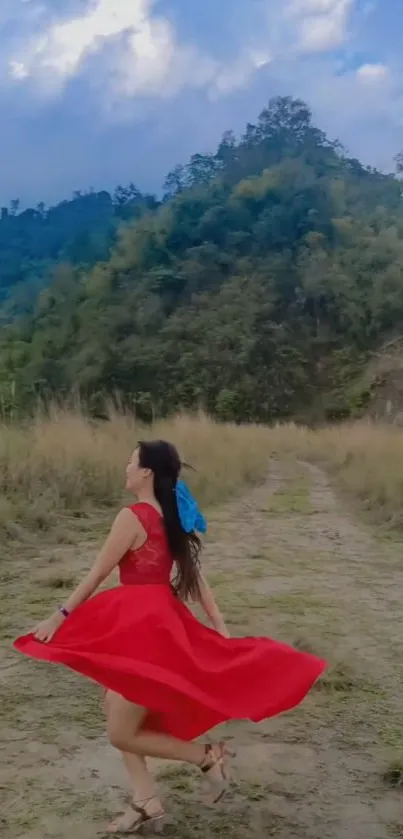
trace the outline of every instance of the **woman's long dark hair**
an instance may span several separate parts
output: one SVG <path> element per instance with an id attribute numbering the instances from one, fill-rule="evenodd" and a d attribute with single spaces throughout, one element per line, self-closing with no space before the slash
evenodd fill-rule
<path id="1" fill-rule="evenodd" d="M 176 574 L 172 585 L 177 596 L 182 600 L 192 599 L 197 600 L 200 594 L 199 577 L 201 542 L 195 532 L 187 533 L 183 528 L 180 521 L 175 490 L 182 466 L 178 452 L 173 445 L 164 440 L 139 442 L 139 466 L 152 470 L 154 481 L 154 494 L 161 508 L 169 546 L 173 558 L 176 564 Z"/>

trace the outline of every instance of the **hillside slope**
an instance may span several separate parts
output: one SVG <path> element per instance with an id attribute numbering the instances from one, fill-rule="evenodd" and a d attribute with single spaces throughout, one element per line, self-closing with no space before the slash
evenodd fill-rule
<path id="1" fill-rule="evenodd" d="M 225 134 L 214 156 L 195 154 L 186 167 L 178 167 L 167 176 L 164 201 L 119 230 L 118 240 L 109 257 L 90 268 L 59 263 L 49 286 L 40 295 L 33 312 L 3 329 L 0 348 L 0 395 L 3 414 L 22 412 L 34 404 L 38 394 L 46 398 L 78 392 L 98 412 L 106 396 L 119 391 L 124 404 L 135 406 L 143 417 L 201 405 L 220 419 L 271 421 L 282 417 L 337 418 L 362 409 L 367 398 L 365 391 L 349 399 L 349 385 L 356 380 L 371 353 L 403 322 L 403 219 L 401 185 L 397 179 L 363 167 L 314 125 L 308 107 L 300 100 L 274 99 L 238 141 L 230 131 Z"/>
<path id="2" fill-rule="evenodd" d="M 398 335 L 388 341 L 375 352 L 371 356 L 366 366 L 363 377 L 356 382 L 356 387 L 367 393 L 365 408 L 365 415 L 373 419 L 391 422 L 400 426 L 403 425 L 403 335 Z"/>

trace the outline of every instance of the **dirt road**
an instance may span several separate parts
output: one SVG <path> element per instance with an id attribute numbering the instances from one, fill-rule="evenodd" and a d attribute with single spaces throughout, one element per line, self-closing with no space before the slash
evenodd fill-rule
<path id="1" fill-rule="evenodd" d="M 212 837 L 302 839 L 389 839 L 403 836 L 403 736 L 401 695 L 403 682 L 403 568 L 401 544 L 380 539 L 357 521 L 336 498 L 324 474 L 308 464 L 274 463 L 266 483 L 213 514 L 206 554 L 206 568 L 233 634 L 267 634 L 326 655 L 332 664 L 329 674 L 297 711 L 257 727 L 247 723 L 225 726 L 224 736 L 233 738 L 238 750 L 231 793 L 214 811 L 205 806 L 199 776 L 178 765 L 155 765 L 171 820 L 165 835 L 184 839 Z M 122 809 L 125 781 L 119 761 L 104 738 L 98 688 L 61 669 L 22 660 L 11 651 L 12 638 L 46 613 L 89 563 L 96 545 L 89 544 L 48 546 L 38 555 L 38 546 L 27 544 L 1 560 L 0 737 L 2 756 L 0 771 L 0 822 L 2 839 L 84 839 L 104 835 L 107 818 Z"/>

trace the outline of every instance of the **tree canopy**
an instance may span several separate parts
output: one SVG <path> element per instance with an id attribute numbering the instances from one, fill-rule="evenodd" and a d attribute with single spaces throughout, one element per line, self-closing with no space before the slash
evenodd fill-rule
<path id="1" fill-rule="evenodd" d="M 6 415 L 30 409 L 37 399 L 78 393 L 97 412 L 107 394 L 117 393 L 143 417 L 202 406 L 220 419 L 269 421 L 293 416 L 343 416 L 363 405 L 366 393 L 355 394 L 355 405 L 347 397 L 349 383 L 384 336 L 400 328 L 403 314 L 403 233 L 402 186 L 399 178 L 365 167 L 315 126 L 306 103 L 286 97 L 271 100 L 254 125 L 249 124 L 240 139 L 228 130 L 224 135 L 215 154 L 194 154 L 186 166 L 177 166 L 166 178 L 162 200 L 140 193 L 135 186 L 119 187 L 112 196 L 105 192 L 79 195 L 47 211 L 42 205 L 19 213 L 18 205 L 3 211 L 0 223 L 0 291 L 3 296 L 3 322 L 0 346 L 0 410 Z"/>

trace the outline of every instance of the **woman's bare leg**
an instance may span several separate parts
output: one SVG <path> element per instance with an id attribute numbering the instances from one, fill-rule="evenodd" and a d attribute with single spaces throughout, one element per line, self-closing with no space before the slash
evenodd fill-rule
<path id="1" fill-rule="evenodd" d="M 122 753 L 122 757 L 130 782 L 130 786 L 134 800 L 145 800 L 156 796 L 156 788 L 154 780 L 148 769 L 145 758 L 139 756 L 134 754 L 126 753 Z"/>
<path id="2" fill-rule="evenodd" d="M 166 734 L 143 730 L 142 725 L 148 713 L 147 709 L 132 704 L 116 693 L 109 692 L 108 735 L 111 744 L 123 753 L 127 753 L 141 757 L 151 757 L 184 762 L 197 766 L 202 770 L 211 786 L 213 793 L 213 802 L 217 802 L 222 796 L 228 787 L 228 774 L 226 770 L 226 759 L 229 750 L 221 743 L 213 746 L 183 741 Z"/>
<path id="3" fill-rule="evenodd" d="M 197 743 L 182 741 L 169 735 L 148 731 L 141 729 L 141 725 L 147 714 L 147 710 L 129 702 L 119 695 L 110 691 L 108 695 L 108 736 L 112 745 L 123 753 L 128 753 L 143 757 L 151 757 L 185 762 L 201 767 L 205 757 L 205 750 L 203 745 Z M 136 731 L 134 729 L 135 721 L 137 721 Z"/>
<path id="4" fill-rule="evenodd" d="M 122 752 L 122 757 L 129 779 L 133 802 L 146 809 L 147 814 L 151 816 L 162 811 L 162 806 L 157 793 L 154 780 L 148 770 L 145 758 L 134 753 Z M 124 813 L 110 824 L 109 829 L 111 833 L 128 831 L 137 823 L 139 816 L 133 808 L 129 807 Z M 126 709 L 125 720 L 129 729 L 135 734 L 141 721 L 142 715 L 136 706 L 126 703 L 130 706 Z M 114 701 L 109 691 L 105 698 L 105 708 L 108 720 L 110 715 L 114 713 Z"/>

